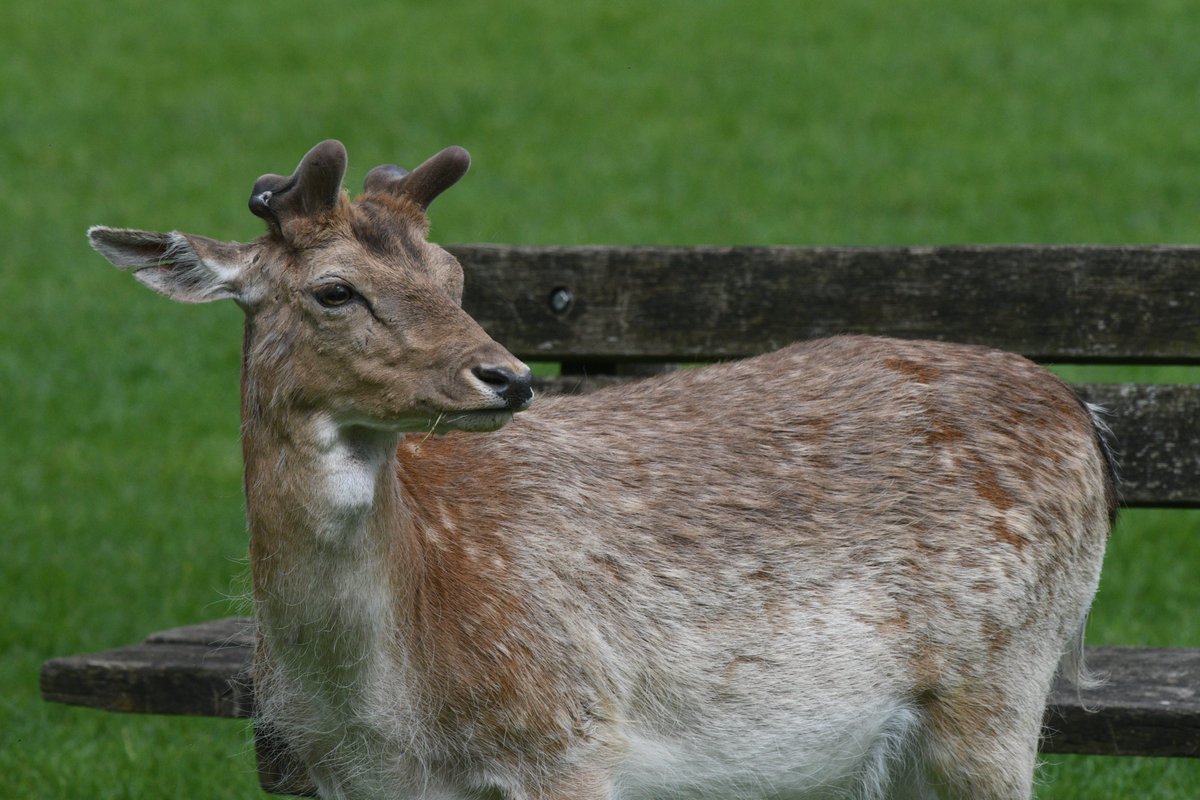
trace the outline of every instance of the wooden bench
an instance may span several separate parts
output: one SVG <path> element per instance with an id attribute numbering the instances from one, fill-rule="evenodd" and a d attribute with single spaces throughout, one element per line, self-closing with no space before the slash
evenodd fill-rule
<path id="1" fill-rule="evenodd" d="M 770 350 L 795 340 L 845 333 L 868 333 L 982 343 L 1056 363 L 1200 364 L 1200 247 L 966 247 L 942 248 L 665 248 L 452 246 L 467 272 L 466 309 L 509 350 L 529 361 L 562 362 L 562 375 L 541 380 L 543 391 L 583 391 L 675 364 L 733 358 Z M 156 633 L 141 643 L 101 653 L 53 659 L 41 669 L 42 695 L 47 700 L 115 711 L 248 717 L 254 708 L 248 666 L 253 636 L 252 620 L 232 618 Z M 1046 710 L 1044 752 L 1200 757 L 1200 649 L 1092 647 L 1088 663 L 1109 677 L 1103 688 L 1081 692 L 1056 686 Z M 1113 384 L 1079 386 L 1082 396 L 1107 408 L 1120 455 L 1124 506 L 1200 507 L 1200 386 Z M 261 782 L 269 792 L 304 794 L 310 790 L 269 730 L 256 732 Z"/>

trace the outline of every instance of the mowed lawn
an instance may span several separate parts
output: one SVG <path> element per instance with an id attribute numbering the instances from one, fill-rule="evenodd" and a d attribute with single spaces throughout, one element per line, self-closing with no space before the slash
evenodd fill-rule
<path id="1" fill-rule="evenodd" d="M 309 145 L 331 136 L 348 144 L 352 188 L 378 162 L 413 164 L 450 143 L 465 145 L 476 159 L 470 176 L 433 207 L 436 240 L 526 243 L 907 244 L 1043 242 L 1200 243 L 1200 6 L 1176 0 L 1130 2 L 925 0 L 814 2 L 401 2 L 338 4 L 300 0 L 231 4 L 9 0 L 0 30 L 0 538 L 0 795 L 36 798 L 258 797 L 247 724 L 230 721 L 124 716 L 42 704 L 36 670 L 45 658 L 124 644 L 151 631 L 245 610 L 246 579 L 236 400 L 240 317 L 235 307 L 180 307 L 150 295 L 86 248 L 84 229 L 94 223 L 192 232 L 247 241 L 261 230 L 244 205 L 253 182 L 263 172 L 289 172 Z M 1092 643 L 1200 646 L 1200 515 L 1149 510 L 1125 513 L 1112 543 L 1090 633 Z M 1055 757 L 1040 771 L 1040 798 L 1195 797 L 1200 764 L 1184 761 Z M 1194 370 L 1150 373 L 1155 381 L 1195 381 Z"/>

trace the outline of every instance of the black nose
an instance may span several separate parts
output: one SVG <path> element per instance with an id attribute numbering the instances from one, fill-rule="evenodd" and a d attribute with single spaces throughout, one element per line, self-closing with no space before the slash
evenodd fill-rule
<path id="1" fill-rule="evenodd" d="M 531 386 L 532 375 L 528 370 L 518 375 L 508 368 L 500 367 L 477 366 L 472 369 L 472 373 L 506 403 L 511 410 L 523 407 L 532 399 L 533 393 Z"/>

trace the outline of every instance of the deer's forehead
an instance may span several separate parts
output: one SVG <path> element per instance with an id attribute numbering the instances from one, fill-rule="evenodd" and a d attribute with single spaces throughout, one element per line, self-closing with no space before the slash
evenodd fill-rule
<path id="1" fill-rule="evenodd" d="M 341 239 L 297 254 L 294 270 L 301 281 L 319 278 L 326 275 L 336 275 L 346 279 L 381 281 L 401 278 L 416 265 L 401 252 L 381 253 L 367 247 L 355 239 Z"/>
<path id="2" fill-rule="evenodd" d="M 338 277 L 342 279 L 380 285 L 405 283 L 427 276 L 435 276 L 445 266 L 433 247 L 419 240 L 407 238 L 397 238 L 366 240 L 356 236 L 330 236 L 309 246 L 291 250 L 276 257 L 262 258 L 262 264 L 270 278 L 286 285 L 301 286 L 326 277 Z"/>

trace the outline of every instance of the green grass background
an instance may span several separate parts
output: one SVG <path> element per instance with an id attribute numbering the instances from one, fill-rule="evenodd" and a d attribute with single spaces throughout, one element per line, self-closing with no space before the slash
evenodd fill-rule
<path id="1" fill-rule="evenodd" d="M 245 580 L 236 384 L 240 328 L 236 307 L 180 307 L 150 295 L 86 248 L 84 229 L 94 223 L 189 231 L 247 241 L 261 229 L 244 204 L 259 173 L 289 171 L 307 148 L 324 137 L 342 138 L 351 152 L 350 186 L 377 162 L 415 163 L 450 142 L 467 146 L 476 160 L 470 177 L 434 207 L 437 240 L 530 243 L 906 244 L 1045 242 L 1162 243 L 1200 241 L 1200 8 L 1183 0 L 996 0 L 791 2 L 459 1 L 177 3 L 143 0 L 8 0 L 0 30 L 0 684 L 0 796 L 33 798 L 256 797 L 258 791 L 244 722 L 127 716 L 42 704 L 37 695 L 37 667 L 45 658 L 133 642 L 147 632 L 237 611 Z M 1200 518 L 1190 512 L 1127 512 L 1113 541 L 1089 639 L 1094 643 L 1200 646 Z M 1192 761 L 1053 757 L 1040 774 L 1042 798 L 1195 797 L 1200 771 Z M 1154 380 L 1189 380 L 1195 372 L 1153 372 Z"/>

